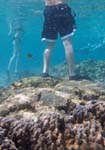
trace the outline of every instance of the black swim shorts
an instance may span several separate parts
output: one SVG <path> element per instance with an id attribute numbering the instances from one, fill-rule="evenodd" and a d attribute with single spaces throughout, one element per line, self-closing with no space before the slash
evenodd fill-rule
<path id="1" fill-rule="evenodd" d="M 75 15 L 73 15 L 71 8 L 66 4 L 58 4 L 60 5 L 52 6 L 46 6 L 44 12 L 44 22 L 42 34 L 42 40 L 43 40 L 55 41 L 57 38 L 59 32 L 59 36 L 60 35 L 62 39 L 66 39 L 67 37 L 72 36 L 76 28 L 75 19 Z"/>

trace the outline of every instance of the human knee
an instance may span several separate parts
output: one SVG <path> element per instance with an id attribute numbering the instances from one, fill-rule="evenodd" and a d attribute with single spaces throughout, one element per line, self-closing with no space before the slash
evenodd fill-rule
<path id="1" fill-rule="evenodd" d="M 63 41 L 63 43 L 65 50 L 66 54 L 70 55 L 71 54 L 72 55 L 73 54 L 73 50 L 72 43 L 70 39 L 67 39 Z"/>
<path id="2" fill-rule="evenodd" d="M 51 51 L 51 49 L 45 49 L 44 54 L 45 55 L 49 54 Z"/>
<path id="3" fill-rule="evenodd" d="M 13 43 L 15 43 L 19 41 L 21 41 L 22 37 L 22 32 L 20 31 L 16 31 L 13 38 Z"/>
<path id="4" fill-rule="evenodd" d="M 67 56 L 73 56 L 74 54 L 74 52 L 72 48 L 68 47 L 66 49 L 65 47 L 65 52 Z"/>
<path id="5" fill-rule="evenodd" d="M 63 39 L 63 42 L 65 45 L 70 44 L 70 40 L 69 39 L 65 39 L 64 41 Z"/>
<path id="6" fill-rule="evenodd" d="M 65 51 L 67 56 L 69 56 L 72 55 L 70 56 L 74 55 L 73 49 L 66 49 Z"/>
<path id="7" fill-rule="evenodd" d="M 11 58 L 12 60 L 15 59 L 16 55 L 17 54 L 13 54 Z"/>
<path id="8" fill-rule="evenodd" d="M 65 39 L 64 41 L 63 39 L 63 44 L 65 48 L 68 47 L 68 48 L 72 48 L 72 44 L 71 39 Z"/>

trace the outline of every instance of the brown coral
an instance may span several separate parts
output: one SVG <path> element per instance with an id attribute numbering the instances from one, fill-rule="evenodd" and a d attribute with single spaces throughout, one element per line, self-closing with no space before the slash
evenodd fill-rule
<path id="1" fill-rule="evenodd" d="M 56 113 L 52 113 L 44 114 L 40 115 L 36 121 L 31 120 L 19 120 L 12 118 L 6 117 L 8 118 L 1 118 L 0 121 L 0 146 L 1 150 L 3 150 L 8 147 L 9 150 L 15 149 L 12 150 L 64 150 L 76 150 L 80 149 L 81 150 L 85 150 L 90 149 L 88 150 L 97 149 L 104 150 L 105 146 L 105 127 L 103 117 L 105 109 L 105 104 L 102 102 L 90 102 L 86 105 L 77 107 L 72 111 L 72 115 L 66 115 L 63 117 Z M 91 115 L 87 115 L 90 111 Z M 100 119 L 99 117 L 100 114 Z"/>

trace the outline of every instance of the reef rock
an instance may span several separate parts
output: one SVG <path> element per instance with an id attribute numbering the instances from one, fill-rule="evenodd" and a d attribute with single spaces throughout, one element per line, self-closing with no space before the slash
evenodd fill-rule
<path id="1" fill-rule="evenodd" d="M 43 79 L 39 77 L 33 77 L 24 79 L 18 82 L 13 83 L 12 85 L 5 89 L 0 89 L 0 150 L 105 150 L 105 89 L 100 85 L 94 82 L 86 80 L 76 81 L 72 81 L 65 79 L 57 79 L 49 78 Z"/>
<path id="2" fill-rule="evenodd" d="M 98 81 L 102 82 L 102 83 L 105 88 L 105 61 L 103 60 L 96 60 L 88 59 L 90 60 L 85 60 L 80 62 L 80 63 L 75 64 L 75 71 L 78 75 L 82 76 L 81 75 L 86 77 L 89 78 L 94 81 Z M 61 77 L 67 77 L 68 72 L 67 74 L 67 72 L 68 68 L 67 70 L 67 65 L 65 61 L 64 63 L 63 63 L 52 68 L 51 69 L 51 73 L 56 76 Z"/>

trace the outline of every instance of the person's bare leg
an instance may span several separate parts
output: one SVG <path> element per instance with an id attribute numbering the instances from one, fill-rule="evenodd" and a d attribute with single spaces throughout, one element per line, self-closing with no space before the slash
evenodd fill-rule
<path id="1" fill-rule="evenodd" d="M 49 69 L 49 64 L 51 52 L 54 47 L 56 42 L 47 42 L 49 41 L 46 42 L 47 46 L 44 52 L 43 61 L 44 59 L 43 64 L 44 62 L 43 66 L 44 64 L 43 69 L 43 74 L 46 73 L 48 73 Z"/>
<path id="2" fill-rule="evenodd" d="M 72 39 L 68 38 L 64 40 L 63 39 L 63 43 L 65 50 L 66 60 L 67 58 L 68 69 L 69 77 L 72 76 L 74 76 L 75 75 L 74 70 L 74 53 L 71 40 Z"/>
<path id="3" fill-rule="evenodd" d="M 18 66 L 20 54 L 21 48 L 21 43 L 20 39 L 15 39 L 14 43 L 13 41 L 13 46 L 16 52 L 15 66 L 15 70 L 14 70 L 16 74 L 18 71 Z"/>
<path id="4" fill-rule="evenodd" d="M 9 81 L 11 77 L 10 76 L 10 71 L 11 67 L 13 64 L 14 61 L 15 63 L 15 70 L 14 70 L 16 74 L 18 71 L 18 64 L 20 55 L 21 47 L 21 41 L 22 35 L 21 31 L 16 31 L 15 36 L 14 34 L 14 39 L 12 43 L 13 45 L 13 53 L 10 59 L 8 64 L 8 68 L 7 73 L 8 79 Z"/>
<path id="5" fill-rule="evenodd" d="M 8 71 L 9 71 L 14 60 L 16 61 L 15 66 L 15 72 L 17 72 L 18 71 L 17 66 L 18 68 L 17 64 L 18 66 L 18 61 L 20 53 L 21 45 L 21 35 L 20 31 L 17 31 L 14 37 L 13 44 L 12 42 L 13 46 L 13 54 L 9 61 L 8 67 Z"/>

